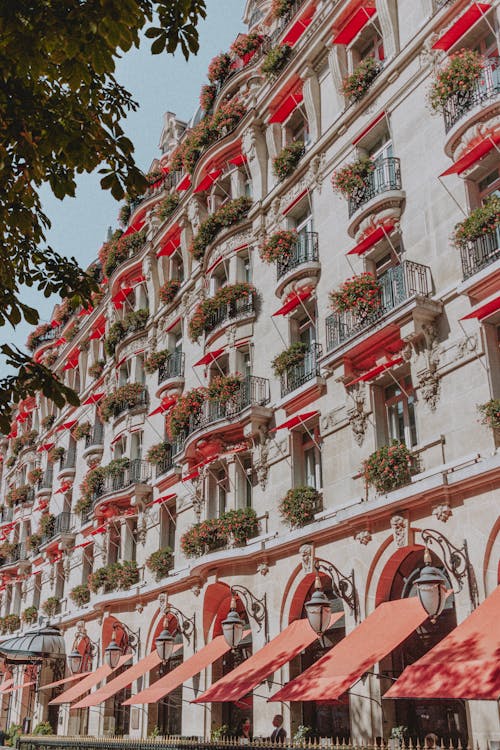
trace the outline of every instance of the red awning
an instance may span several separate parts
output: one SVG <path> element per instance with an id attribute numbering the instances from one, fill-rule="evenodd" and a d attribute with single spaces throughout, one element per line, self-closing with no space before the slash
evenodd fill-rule
<path id="1" fill-rule="evenodd" d="M 311 296 L 311 290 L 303 290 L 298 292 L 294 292 L 288 296 L 286 303 L 273 314 L 273 316 L 283 315 L 287 314 L 296 308 L 299 304 L 307 299 Z"/>
<path id="2" fill-rule="evenodd" d="M 58 427 L 57 426 L 56 432 L 61 432 L 70 429 L 75 425 L 78 424 L 78 420 L 75 419 L 64 423 Z"/>
<path id="3" fill-rule="evenodd" d="M 292 659 L 316 640 L 318 636 L 311 627 L 307 619 L 295 620 L 276 637 L 230 672 L 220 679 L 201 695 L 192 702 L 196 703 L 223 702 L 234 702 L 244 697 L 266 678 Z M 342 611 L 331 616 L 330 626 L 344 615 Z"/>
<path id="4" fill-rule="evenodd" d="M 366 382 L 372 380 L 377 376 L 383 372 L 402 363 L 403 360 L 401 356 L 387 361 L 383 363 L 372 368 L 350 382 L 346 384 L 346 388 L 362 381 Z"/>
<path id="5" fill-rule="evenodd" d="M 66 338 L 65 337 L 61 337 L 55 341 L 53 345 L 54 346 L 61 346 L 68 342 L 66 340 Z"/>
<path id="6" fill-rule="evenodd" d="M 170 257 L 180 245 L 181 241 L 181 228 L 179 224 L 175 223 L 168 232 L 165 237 L 162 247 L 157 253 L 157 257 L 165 256 Z"/>
<path id="7" fill-rule="evenodd" d="M 89 674 L 74 685 L 49 702 L 49 705 L 59 705 L 65 703 L 71 703 L 111 674 L 117 669 L 124 665 L 132 658 L 132 654 L 125 654 L 120 657 L 117 667 L 113 669 L 106 664 L 102 665 L 93 672 Z"/>
<path id="8" fill-rule="evenodd" d="M 447 51 L 486 13 L 491 9 L 491 3 L 481 3 L 475 2 L 458 18 L 448 30 L 438 41 L 433 44 L 432 48 Z"/>
<path id="9" fill-rule="evenodd" d="M 338 33 L 333 38 L 332 43 L 335 44 L 348 45 L 364 27 L 368 23 L 370 19 L 376 12 L 376 8 L 363 6 L 356 11 Z"/>
<path id="10" fill-rule="evenodd" d="M 243 164 L 247 163 L 248 159 L 246 155 L 245 155 L 241 153 L 236 156 L 228 160 L 230 164 L 232 164 L 236 166 L 240 166 Z"/>
<path id="11" fill-rule="evenodd" d="M 78 317 L 82 317 L 90 315 L 93 311 L 94 310 L 93 306 L 89 306 L 89 307 L 83 309 L 79 311 L 78 316 Z"/>
<path id="12" fill-rule="evenodd" d="M 145 221 L 145 217 L 147 212 L 150 208 L 143 208 L 138 214 L 132 223 L 128 227 L 123 234 L 122 237 L 125 237 L 138 231 L 144 227 Z"/>
<path id="13" fill-rule="evenodd" d="M 120 309 L 128 296 L 133 290 L 133 286 L 126 286 L 121 289 L 112 297 L 112 301 L 115 309 Z"/>
<path id="14" fill-rule="evenodd" d="M 36 680 L 34 681 L 26 681 L 20 684 L 11 687 L 3 691 L 1 691 L 5 694 L 11 693 L 15 691 L 20 690 L 25 688 L 36 684 Z"/>
<path id="15" fill-rule="evenodd" d="M 416 597 L 388 601 L 380 605 L 362 622 L 325 655 L 300 675 L 291 681 L 269 699 L 271 701 L 313 701 L 336 700 L 352 686 L 361 676 L 392 651 L 429 617 Z"/>
<path id="16" fill-rule="evenodd" d="M 155 703 L 192 677 L 200 672 L 218 659 L 230 649 L 223 636 L 217 636 L 217 637 L 173 670 L 149 687 L 128 699 L 121 705 L 133 705 Z"/>
<path id="17" fill-rule="evenodd" d="M 152 505 L 158 504 L 162 504 L 177 497 L 177 493 L 171 493 L 160 497 L 153 501 Z"/>
<path id="18" fill-rule="evenodd" d="M 176 188 L 177 191 L 183 191 L 188 190 L 191 186 L 191 178 L 190 174 L 185 174 L 184 176 L 177 185 Z"/>
<path id="19" fill-rule="evenodd" d="M 500 585 L 491 595 L 451 632 L 414 664 L 406 668 L 395 684 L 385 693 L 384 698 L 448 699 L 483 700 L 498 700 L 500 696 L 500 664 L 499 660 L 500 648 Z"/>
<path id="20" fill-rule="evenodd" d="M 207 353 L 199 360 L 193 366 L 198 366 L 205 365 L 209 364 L 218 358 L 225 350 L 223 347 L 218 349 Z"/>
<path id="21" fill-rule="evenodd" d="M 11 679 L 4 680 L 0 686 L 0 693 L 2 693 L 6 691 L 13 683 L 14 682 L 13 678 L 9 678 Z"/>
<path id="22" fill-rule="evenodd" d="M 82 405 L 87 405 L 94 404 L 101 400 L 104 396 L 104 393 L 98 393 L 94 394 L 91 394 L 86 400 L 82 402 Z"/>
<path id="23" fill-rule="evenodd" d="M 195 189 L 194 193 L 202 192 L 210 188 L 213 184 L 224 171 L 221 169 L 215 169 L 208 173 L 202 180 Z"/>
<path id="24" fill-rule="evenodd" d="M 101 525 L 97 527 L 90 532 L 90 535 L 94 536 L 102 534 L 106 532 L 106 527 L 105 525 Z"/>
<path id="25" fill-rule="evenodd" d="M 312 21 L 316 10 L 316 4 L 315 2 L 310 5 L 300 17 L 300 18 L 295 21 L 281 42 L 282 45 L 287 45 L 292 46 L 295 44 Z"/>
<path id="26" fill-rule="evenodd" d="M 78 365 L 80 353 L 80 349 L 76 349 L 68 355 L 66 363 L 62 369 L 65 370 L 75 369 Z"/>
<path id="27" fill-rule="evenodd" d="M 450 167 L 441 174 L 441 177 L 453 174 L 459 175 L 476 163 L 494 148 L 496 144 L 500 142 L 500 132 L 498 132 L 482 139 L 482 140 L 464 154 Z"/>
<path id="28" fill-rule="evenodd" d="M 309 419 L 319 414 L 319 410 L 314 410 L 316 411 L 307 412 L 299 414 L 276 426 L 269 431 L 273 432 L 282 429 L 291 429 L 303 423 Z"/>
<path id="29" fill-rule="evenodd" d="M 72 708 L 85 708 L 97 706 L 121 690 L 126 688 L 136 680 L 152 670 L 162 662 L 155 648 L 155 650 L 137 662 L 115 678 L 96 691 L 85 697 L 73 705 Z M 183 647 L 181 643 L 174 646 L 174 653 Z"/>
<path id="30" fill-rule="evenodd" d="M 160 405 L 150 413 L 149 412 L 148 417 L 153 416 L 157 414 L 162 414 L 172 407 L 176 403 L 177 397 L 171 396 L 163 399 Z"/>
<path id="31" fill-rule="evenodd" d="M 302 86 L 302 81 L 300 84 L 300 89 L 286 95 L 281 102 L 270 118 L 268 123 L 283 123 L 295 109 L 297 105 L 301 103 L 303 99 Z"/>
<path id="32" fill-rule="evenodd" d="M 37 452 L 41 452 L 48 451 L 53 447 L 55 443 L 53 442 L 49 442 L 51 443 L 46 443 L 39 446 L 37 450 Z"/>
<path id="33" fill-rule="evenodd" d="M 92 673 L 89 672 L 84 672 L 86 673 L 75 674 L 65 678 L 47 684 L 40 687 L 41 690 L 47 689 L 51 689 L 60 685 L 68 683 L 73 682 L 86 676 Z"/>
<path id="34" fill-rule="evenodd" d="M 103 322 L 94 327 L 89 337 L 90 340 L 96 340 L 102 338 L 105 332 L 105 326 L 106 326 L 105 322 Z"/>
<path id="35" fill-rule="evenodd" d="M 497 293 L 478 304 L 466 315 L 461 318 L 461 320 L 476 318 L 477 320 L 482 320 L 497 312 L 500 308 L 500 292 Z"/>
<path id="36" fill-rule="evenodd" d="M 350 250 L 347 254 L 354 254 L 361 255 L 373 246 L 393 230 L 394 226 L 394 222 L 389 224 L 377 227 L 360 241 L 355 247 Z"/>

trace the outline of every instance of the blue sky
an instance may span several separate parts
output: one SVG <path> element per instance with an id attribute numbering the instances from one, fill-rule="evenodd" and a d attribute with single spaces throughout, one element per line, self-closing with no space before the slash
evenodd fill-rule
<path id="1" fill-rule="evenodd" d="M 180 51 L 174 55 L 151 55 L 149 41 L 145 39 L 139 50 L 133 50 L 126 54 L 117 66 L 117 78 L 131 93 L 140 106 L 137 112 L 130 114 L 124 122 L 125 133 L 135 145 L 135 161 L 142 169 L 147 170 L 153 158 L 160 155 L 158 145 L 162 124 L 163 113 L 168 110 L 176 113 L 182 120 L 189 120 L 197 107 L 200 88 L 206 81 L 206 73 L 210 59 L 220 51 L 227 50 L 239 31 L 244 31 L 242 16 L 246 0 L 207 0 L 207 19 L 200 23 L 200 52 L 186 63 Z M 59 201 L 47 190 L 42 191 L 44 208 L 52 223 L 48 238 L 48 243 L 62 254 L 76 257 L 84 268 L 96 257 L 98 250 L 105 239 L 108 226 L 116 228 L 119 205 L 108 193 L 100 190 L 98 174 L 80 176 L 76 197 Z M 23 346 L 32 327 L 22 323 L 14 330 L 9 325 L 0 330 L 0 341 Z M 27 290 L 27 302 L 38 309 L 42 321 L 48 320 L 57 299 L 47 300 L 32 290 Z M 7 368 L 0 364 L 0 375 L 6 374 Z"/>

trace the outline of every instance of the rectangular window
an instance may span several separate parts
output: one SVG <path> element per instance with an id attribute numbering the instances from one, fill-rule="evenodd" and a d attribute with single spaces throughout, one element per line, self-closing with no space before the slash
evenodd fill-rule
<path id="1" fill-rule="evenodd" d="M 303 484 L 312 487 L 317 490 L 320 490 L 322 486 L 322 477 L 321 454 L 318 446 L 313 438 L 314 436 L 313 429 L 302 434 L 302 453 L 301 460 L 302 466 Z"/>
<path id="2" fill-rule="evenodd" d="M 384 393 L 388 432 L 388 436 L 390 440 L 397 440 L 404 443 L 409 447 L 417 445 L 417 434 L 415 412 L 415 397 L 410 377 L 408 376 L 391 385 L 386 388 Z"/>

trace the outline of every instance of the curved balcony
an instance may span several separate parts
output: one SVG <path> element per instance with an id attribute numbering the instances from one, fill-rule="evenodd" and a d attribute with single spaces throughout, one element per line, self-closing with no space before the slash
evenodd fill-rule
<path id="1" fill-rule="evenodd" d="M 40 543 L 40 547 L 48 545 L 60 537 L 65 537 L 66 542 L 74 538 L 76 532 L 71 532 L 74 522 L 73 513 L 66 511 L 64 511 L 55 516 L 53 526 L 49 533 L 45 534 L 42 538 Z"/>
<path id="2" fill-rule="evenodd" d="M 498 99 L 500 92 L 500 58 L 494 57 L 485 59 L 483 70 L 480 78 L 475 84 L 471 90 L 457 93 L 450 97 L 446 103 L 443 111 L 445 130 L 447 136 L 453 130 L 455 131 L 449 139 L 455 141 L 459 135 L 456 127 L 460 123 L 460 130 L 469 127 L 473 120 L 479 118 L 483 121 L 494 114 L 492 109 L 497 109 Z"/>
<path id="3" fill-rule="evenodd" d="M 167 454 L 163 460 L 156 464 L 155 477 L 158 479 L 173 470 L 176 466 L 174 459 L 175 456 L 179 454 L 182 449 L 182 440 L 177 440 L 168 445 Z"/>
<path id="4" fill-rule="evenodd" d="M 500 259 L 500 227 L 494 232 L 490 233 L 480 237 L 475 240 L 468 243 L 467 246 L 461 249 L 461 261 L 464 281 L 481 271 Z"/>
<path id="5" fill-rule="evenodd" d="M 24 543 L 17 543 L 14 548 L 12 552 L 4 557 L 0 558 L 0 567 L 18 566 L 19 563 L 28 562 L 29 554 L 25 544 Z"/>
<path id="6" fill-rule="evenodd" d="M 134 491 L 137 485 L 147 485 L 151 478 L 151 467 L 148 462 L 138 458 L 130 460 L 128 466 L 121 469 L 111 476 L 106 477 L 101 484 L 95 491 L 93 495 L 93 501 L 94 507 L 102 501 L 106 496 L 111 494 L 126 497 Z M 148 486 L 147 491 L 151 489 Z"/>
<path id="7" fill-rule="evenodd" d="M 149 398 L 147 389 L 144 386 L 141 391 L 134 397 L 117 403 L 113 410 L 113 418 L 116 419 L 125 414 L 132 411 L 146 409 L 149 402 Z"/>
<path id="8" fill-rule="evenodd" d="M 256 294 L 250 293 L 247 297 L 222 304 L 213 312 L 208 317 L 204 329 L 207 336 L 227 323 L 246 318 L 255 314 L 256 310 Z"/>
<path id="9" fill-rule="evenodd" d="M 60 462 L 58 476 L 59 480 L 66 478 L 73 477 L 75 473 L 76 469 L 76 448 L 73 444 L 68 450 L 66 450 L 64 455 Z"/>
<path id="10" fill-rule="evenodd" d="M 167 389 L 178 385 L 182 385 L 184 381 L 185 363 L 185 354 L 180 351 L 173 351 L 165 361 L 160 366 L 158 370 L 158 387 L 157 396 L 159 397 L 161 393 Z"/>
<path id="11" fill-rule="evenodd" d="M 424 265 L 410 261 L 404 261 L 400 265 L 392 267 L 378 278 L 381 289 L 381 295 L 380 306 L 365 315 L 360 315 L 351 310 L 340 313 L 334 313 L 326 319 L 326 336 L 327 352 L 333 351 L 363 332 L 369 332 L 371 328 L 393 310 L 415 296 L 428 297 L 431 291 L 430 268 Z"/>
<path id="12" fill-rule="evenodd" d="M 320 377 L 320 371 L 319 360 L 322 354 L 322 348 L 320 344 L 313 343 L 305 353 L 303 361 L 290 367 L 280 376 L 281 394 L 281 398 L 283 398 L 292 392 L 301 387 L 306 383 Z"/>
<path id="13" fill-rule="evenodd" d="M 104 425 L 100 422 L 96 422 L 93 427 L 91 433 L 85 437 L 85 443 L 83 455 L 84 459 L 91 454 L 98 453 L 102 454 L 104 445 Z"/>
<path id="14" fill-rule="evenodd" d="M 372 214 L 389 207 L 400 206 L 405 196 L 402 190 L 400 162 L 399 158 L 391 156 L 375 159 L 375 169 L 366 178 L 364 185 L 356 190 L 350 195 L 348 203 L 348 214 L 350 221 L 348 228 L 348 235 L 354 237 L 363 219 Z"/>
<path id="15" fill-rule="evenodd" d="M 158 199 L 162 194 L 170 191 L 175 188 L 183 176 L 181 171 L 167 173 L 150 187 L 146 191 L 143 195 L 131 202 L 130 207 L 130 218 L 128 224 L 133 223 L 134 215 L 139 208 L 146 206 L 148 202 L 154 203 L 154 199 Z"/>
<path id="16" fill-rule="evenodd" d="M 276 295 L 281 298 L 288 284 L 294 282 L 300 278 L 310 277 L 311 282 L 313 284 L 320 271 L 318 244 L 318 232 L 301 232 L 298 236 L 295 244 L 290 254 L 284 256 L 276 261 L 277 284 Z"/>

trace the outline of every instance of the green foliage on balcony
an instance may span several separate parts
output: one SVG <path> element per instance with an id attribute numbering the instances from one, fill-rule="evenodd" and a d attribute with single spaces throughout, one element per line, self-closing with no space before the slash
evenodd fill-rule
<path id="1" fill-rule="evenodd" d="M 233 539 L 236 544 L 243 545 L 250 538 L 257 534 L 259 526 L 256 512 L 251 508 L 246 508 L 229 511 L 214 519 L 210 519 L 193 525 L 181 538 L 181 547 L 187 558 L 197 557 L 226 545 Z"/>

